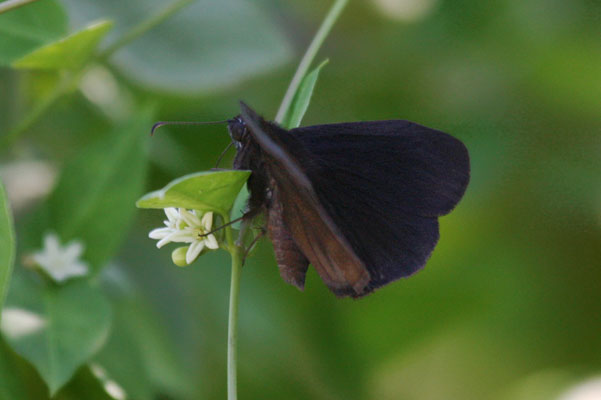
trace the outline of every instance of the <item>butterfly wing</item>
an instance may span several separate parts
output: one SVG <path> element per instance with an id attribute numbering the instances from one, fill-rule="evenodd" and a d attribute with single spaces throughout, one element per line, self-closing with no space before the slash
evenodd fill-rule
<path id="1" fill-rule="evenodd" d="M 314 267 L 326 285 L 336 294 L 340 296 L 348 295 L 355 296 L 364 294 L 370 278 L 365 266 L 354 252 L 349 244 L 320 204 L 310 182 L 303 171 L 296 157 L 288 149 L 296 147 L 296 154 L 302 152 L 294 138 L 286 131 L 265 121 L 243 103 L 241 103 L 242 116 L 253 137 L 264 152 L 266 167 L 272 180 L 271 185 L 278 202 L 282 205 L 281 213 L 284 224 L 297 245 Z M 307 154 L 299 156 L 306 160 Z M 274 223 L 281 229 L 278 222 Z"/>
<path id="2" fill-rule="evenodd" d="M 412 274 L 424 265 L 438 241 L 439 234 L 437 217 L 450 212 L 463 195 L 469 180 L 469 157 L 462 143 L 449 135 L 406 121 L 384 121 L 321 125 L 294 129 L 289 132 L 264 121 L 253 112 L 243 106 L 243 116 L 263 151 L 271 158 L 271 172 L 281 189 L 280 195 L 284 206 L 284 221 L 290 230 L 294 239 L 329 287 L 339 295 L 360 296 L 392 281 Z M 368 285 L 356 287 L 340 278 L 334 286 L 328 283 L 329 273 L 343 276 L 346 265 L 354 265 L 355 270 L 367 269 L 369 278 Z M 330 242 L 339 243 L 337 249 Z"/>
<path id="3" fill-rule="evenodd" d="M 460 141 L 447 134 L 407 121 L 394 120 L 321 125 L 294 129 L 290 131 L 310 156 L 312 163 L 306 174 L 326 212 L 343 233 L 355 252 L 370 272 L 371 280 L 366 290 L 372 290 L 399 278 L 408 276 L 423 267 L 438 241 L 439 233 L 437 217 L 449 213 L 461 199 L 469 181 L 469 158 L 467 150 Z"/>

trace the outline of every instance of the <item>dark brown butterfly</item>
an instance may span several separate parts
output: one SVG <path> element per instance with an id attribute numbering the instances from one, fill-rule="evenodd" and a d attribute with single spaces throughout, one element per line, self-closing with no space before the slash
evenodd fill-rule
<path id="1" fill-rule="evenodd" d="M 464 195 L 469 179 L 469 158 L 467 150 L 461 142 L 449 135 L 408 121 L 398 120 L 329 124 L 296 128 L 288 131 L 271 122 L 266 121 L 242 102 L 241 115 L 229 121 L 228 128 L 237 152 L 233 168 L 252 170 L 248 185 L 250 193 L 248 217 L 264 210 L 281 277 L 302 290 L 308 265 L 312 264 L 329 289 L 338 296 L 361 297 L 390 282 L 412 274 L 424 266 L 439 238 L 438 217 L 449 213 Z"/>

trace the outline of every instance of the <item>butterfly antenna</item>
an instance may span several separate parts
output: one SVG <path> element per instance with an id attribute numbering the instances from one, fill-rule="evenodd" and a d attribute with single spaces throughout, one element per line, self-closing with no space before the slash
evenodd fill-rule
<path id="1" fill-rule="evenodd" d="M 162 126 L 167 125 L 199 125 L 220 124 L 227 123 L 230 121 L 228 120 L 223 120 L 221 121 L 198 122 L 194 121 L 161 121 L 157 122 L 152 126 L 151 131 L 151 136 L 154 135 L 155 131 Z"/>
<path id="2" fill-rule="evenodd" d="M 219 168 L 218 167 L 222 159 L 226 153 L 230 148 L 233 144 L 233 142 L 230 142 L 222 152 L 219 157 L 216 163 L 215 168 Z"/>

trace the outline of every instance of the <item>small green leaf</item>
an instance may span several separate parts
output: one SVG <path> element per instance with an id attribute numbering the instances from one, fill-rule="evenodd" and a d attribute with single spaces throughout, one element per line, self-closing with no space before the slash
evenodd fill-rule
<path id="1" fill-rule="evenodd" d="M 85 63 L 92 55 L 100 42 L 113 26 L 112 21 L 101 21 L 91 24 L 85 28 L 66 37 L 55 42 L 50 43 L 36 50 L 13 62 L 12 67 L 22 69 L 60 69 L 62 68 L 73 69 L 78 67 Z"/>
<path id="2" fill-rule="evenodd" d="M 0 15 L 0 60 L 0 65 L 8 65 L 14 60 L 43 45 L 58 39 L 67 33 L 67 15 L 59 3 L 55 0 L 46 0 L 33 3 L 4 14 Z"/>
<path id="3" fill-rule="evenodd" d="M 282 122 L 282 126 L 288 129 L 295 128 L 299 126 L 305 113 L 308 108 L 313 91 L 321 68 L 327 64 L 329 60 L 326 59 L 312 71 L 303 78 Z"/>
<path id="4" fill-rule="evenodd" d="M 88 282 L 80 279 L 71 281 L 62 286 L 37 282 L 21 274 L 16 274 L 4 312 L 3 334 L 6 340 L 16 352 L 33 364 L 47 384 L 52 395 L 70 380 L 77 369 L 91 358 L 103 345 L 108 336 L 111 320 L 110 306 L 100 291 L 90 286 Z"/>
<path id="5" fill-rule="evenodd" d="M 250 175 L 251 171 L 229 170 L 220 170 L 195 173 L 176 179 L 160 190 L 152 192 L 139 199 L 136 205 L 141 208 L 156 208 L 179 207 L 204 211 L 213 211 L 225 216 L 232 207 L 240 190 Z"/>
<path id="6" fill-rule="evenodd" d="M 0 182 L 0 310 L 2 309 L 2 305 L 7 292 L 10 279 L 13 267 L 15 252 L 15 240 L 12 215 L 2 182 Z"/>

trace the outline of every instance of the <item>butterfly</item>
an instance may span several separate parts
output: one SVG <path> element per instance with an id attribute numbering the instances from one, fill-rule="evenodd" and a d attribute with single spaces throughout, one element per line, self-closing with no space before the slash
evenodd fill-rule
<path id="1" fill-rule="evenodd" d="M 236 151 L 233 168 L 253 171 L 247 184 L 250 193 L 247 218 L 265 212 L 268 233 L 273 245 L 280 275 L 287 282 L 303 290 L 308 266 L 312 265 L 328 288 L 337 296 L 361 297 L 397 279 L 410 276 L 425 265 L 439 239 L 438 217 L 448 214 L 457 204 L 465 193 L 470 177 L 469 153 L 461 141 L 445 133 L 404 120 L 339 123 L 310 126 L 286 130 L 274 123 L 265 120 L 241 101 L 241 114 L 228 121 L 228 129 Z"/>

